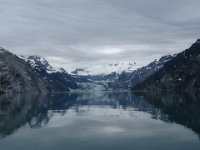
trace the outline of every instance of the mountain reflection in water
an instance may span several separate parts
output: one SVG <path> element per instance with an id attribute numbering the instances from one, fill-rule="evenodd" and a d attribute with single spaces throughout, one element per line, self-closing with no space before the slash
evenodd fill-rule
<path id="1" fill-rule="evenodd" d="M 162 148 L 167 145 L 166 149 L 172 147 L 175 149 L 179 148 L 184 149 L 200 149 L 200 142 L 196 135 L 200 135 L 200 102 L 196 93 L 183 93 L 179 94 L 171 93 L 142 93 L 120 92 L 73 92 L 73 93 L 46 95 L 29 95 L 1 96 L 0 101 L 0 147 L 7 149 L 14 148 L 8 144 L 11 143 L 21 149 L 19 142 L 23 142 L 37 144 L 39 149 L 55 149 L 56 145 L 60 149 L 70 148 L 71 149 L 98 149 L 97 146 L 101 149 L 120 149 L 124 147 L 127 149 L 137 148 L 142 149 L 147 149 Z M 44 144 L 47 139 L 49 144 Z M 34 131 L 38 137 L 36 140 Z M 52 134 L 56 137 L 48 136 Z M 76 145 L 77 142 L 80 146 Z M 84 141 L 88 142 L 81 143 Z"/>

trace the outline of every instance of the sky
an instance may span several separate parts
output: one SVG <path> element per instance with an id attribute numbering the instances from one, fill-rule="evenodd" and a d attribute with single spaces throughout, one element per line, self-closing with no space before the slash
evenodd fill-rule
<path id="1" fill-rule="evenodd" d="M 0 46 L 13 52 L 18 55 L 36 55 L 44 57 L 54 66 L 63 67 L 67 70 L 103 64 L 109 64 L 126 61 L 134 62 L 142 66 L 163 55 L 177 53 L 186 49 L 200 37 L 200 13 L 199 8 L 200 4 L 200 0 L 0 0 Z"/>

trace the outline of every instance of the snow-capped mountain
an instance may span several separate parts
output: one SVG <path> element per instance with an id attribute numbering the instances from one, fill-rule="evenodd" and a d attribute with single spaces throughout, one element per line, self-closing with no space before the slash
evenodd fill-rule
<path id="1" fill-rule="evenodd" d="M 150 76 L 160 70 L 168 61 L 172 60 L 175 56 L 168 55 L 161 57 L 158 61 L 157 59 L 150 63 L 146 66 L 140 68 L 131 72 L 122 72 L 114 82 L 114 83 L 113 87 L 118 88 L 129 88 L 133 87 L 142 82 Z"/>
<path id="2" fill-rule="evenodd" d="M 50 66 L 47 61 L 42 58 L 38 57 L 32 56 L 25 58 L 19 57 L 16 55 L 2 48 L 0 48 L 0 73 L 1 71 L 0 78 L 0 93 L 14 94 L 15 93 L 27 93 L 32 94 L 43 93 L 66 92 L 70 90 L 70 88 L 75 88 L 78 86 L 75 82 L 72 77 L 63 70 L 56 71 L 53 67 Z"/>
<path id="3" fill-rule="evenodd" d="M 66 73 L 66 71 L 62 68 L 56 68 L 51 66 L 45 58 L 37 56 L 18 56 L 22 59 L 27 63 L 33 68 L 39 71 L 43 70 L 47 70 L 45 71 L 50 74 L 53 73 Z"/>
<path id="4" fill-rule="evenodd" d="M 119 62 L 121 63 L 110 64 L 102 65 L 92 66 L 84 68 L 80 68 L 73 70 L 75 71 L 70 72 L 75 75 L 87 76 L 90 75 L 94 76 L 103 75 L 108 75 L 114 73 L 121 74 L 119 73 L 126 72 L 133 72 L 131 71 L 135 70 L 141 66 L 139 66 L 135 63 L 137 62 Z"/>
<path id="5" fill-rule="evenodd" d="M 150 63 L 146 66 L 142 67 L 140 67 L 135 63 L 126 62 L 122 63 L 115 64 L 103 65 L 87 68 L 79 68 L 72 72 L 73 76 L 78 79 L 77 83 L 81 89 L 94 90 L 111 90 L 116 89 L 114 90 L 123 89 L 128 89 L 134 86 L 143 81 L 153 74 L 158 71 L 163 67 L 165 63 L 171 60 L 174 56 L 168 55 L 164 56 L 157 60 L 157 59 Z"/>
<path id="6" fill-rule="evenodd" d="M 71 89 L 94 90 L 99 90 L 128 89 L 140 83 L 146 79 L 153 74 L 160 70 L 166 63 L 174 58 L 174 56 L 165 56 L 159 59 L 160 60 L 155 60 L 146 66 L 139 68 L 139 66 L 135 63 L 126 62 L 106 65 L 93 66 L 89 68 L 80 69 L 76 69 L 76 70 L 72 72 L 74 74 L 69 74 L 62 68 L 57 69 L 51 66 L 48 61 L 41 57 L 37 56 L 30 56 L 26 57 L 22 56 L 19 57 L 3 49 L 0 49 L 1 58 L 3 62 L 1 68 L 3 73 L 4 71 L 6 75 L 8 70 L 12 72 L 12 70 L 16 71 L 16 78 L 13 79 L 18 80 L 18 74 L 22 74 L 20 76 L 24 77 L 24 79 L 19 81 L 20 82 L 26 79 L 27 88 L 29 85 L 29 79 L 33 81 L 34 86 L 38 91 L 59 92 L 69 91 Z M 16 90 L 14 84 L 11 86 L 4 86 L 0 87 L 4 91 L 8 90 L 8 89 L 13 87 L 14 90 Z M 20 91 L 26 87 L 21 87 Z M 4 78 L 2 77 L 1 81 L 4 81 Z M 5 78 L 9 78 L 10 74 Z M 7 68 L 4 67 L 7 66 Z M 15 83 L 15 81 L 12 82 Z"/>
<path id="7" fill-rule="evenodd" d="M 78 88 L 78 87 L 74 78 L 69 74 L 62 68 L 55 68 L 51 66 L 45 58 L 37 56 L 30 56 L 26 57 L 24 56 L 20 56 L 21 59 L 25 61 L 27 65 L 31 68 L 31 70 L 39 76 L 40 76 L 48 82 L 53 84 L 54 83 L 62 87 L 63 88 L 67 88 L 74 89 Z"/>

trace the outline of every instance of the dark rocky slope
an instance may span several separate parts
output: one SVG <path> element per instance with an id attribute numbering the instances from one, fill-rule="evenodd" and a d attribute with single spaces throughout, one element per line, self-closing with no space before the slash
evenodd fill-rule
<path id="1" fill-rule="evenodd" d="M 45 93 L 52 92 L 62 92 L 69 91 L 69 86 L 61 81 L 59 83 L 55 78 L 57 77 L 53 76 L 52 75 L 51 80 L 50 80 L 37 72 L 38 71 L 33 71 L 33 68 L 28 65 L 25 61 L 14 54 L 2 48 L 0 48 L 0 93 L 5 93 L 9 94 L 14 93 L 33 93 L 37 92 L 37 93 L 41 92 Z"/>
<path id="2" fill-rule="evenodd" d="M 61 92 L 66 90 L 67 89 L 74 89 L 78 88 L 78 85 L 77 85 L 74 77 L 66 72 L 63 68 L 57 68 L 59 69 L 54 68 L 49 64 L 47 60 L 42 57 L 36 56 L 31 56 L 25 57 L 21 56 L 21 57 L 26 63 L 34 74 L 38 76 L 38 77 L 43 79 L 48 85 L 50 89 L 56 88 L 58 90 L 56 91 L 61 91 Z"/>
<path id="3" fill-rule="evenodd" d="M 166 63 L 162 69 L 151 76 L 148 79 L 132 88 L 134 90 L 189 90 L 200 89 L 200 40 L 197 40 L 197 42 L 193 44 L 190 48 L 180 53 L 174 58 L 170 61 Z"/>
<path id="4" fill-rule="evenodd" d="M 32 73 L 28 66 L 19 58 L 15 55 L 2 48 L 0 50 L 0 92 L 3 93 L 10 93 L 31 92 L 38 92 L 42 90 L 43 90 L 46 92 L 47 90 L 44 85 L 45 84 L 41 84 L 38 80 Z"/>

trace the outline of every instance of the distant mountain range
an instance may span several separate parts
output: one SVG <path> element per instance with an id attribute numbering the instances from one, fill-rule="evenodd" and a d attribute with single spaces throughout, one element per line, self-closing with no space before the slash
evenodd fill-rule
<path id="1" fill-rule="evenodd" d="M 92 71 L 92 70 L 93 67 L 85 69 L 77 69 L 74 71 L 72 73 L 75 78 L 77 77 L 81 78 L 80 77 L 88 79 L 88 82 L 82 82 L 81 85 L 84 90 L 83 86 L 84 87 L 88 87 L 85 89 L 93 89 L 95 86 L 95 89 L 112 90 L 117 90 L 130 89 L 134 86 L 140 83 L 163 67 L 164 64 L 172 59 L 175 56 L 168 55 L 164 56 L 158 60 L 157 59 L 150 63 L 146 66 L 140 68 L 135 64 L 137 63 L 123 63 L 98 66 L 95 70 L 102 68 L 100 71 Z M 104 67 L 107 69 L 103 70 L 103 68 Z M 96 86 L 93 85 L 98 85 L 98 89 Z M 111 68 L 110 70 L 108 69 Z M 90 70 L 91 70 L 91 71 L 87 71 Z M 92 87 L 89 86 L 91 85 Z"/>
<path id="2" fill-rule="evenodd" d="M 0 47 L 0 93 L 31 92 L 66 92 L 72 90 L 131 90 L 170 90 L 200 88 L 200 40 L 197 40 L 190 48 L 176 55 L 169 55 L 161 57 L 159 60 L 155 60 L 146 66 L 139 68 L 136 63 L 130 63 L 130 62 L 105 65 L 88 68 L 76 69 L 70 74 L 62 68 L 53 68 L 44 58 L 37 56 L 18 56 Z"/>
<path id="3" fill-rule="evenodd" d="M 142 67 L 131 72 L 125 72 L 125 71 L 118 75 L 118 76 L 114 82 L 113 88 L 114 87 L 116 89 L 130 89 L 140 83 L 147 79 L 148 77 L 152 75 L 158 71 L 168 62 L 174 58 L 174 56 L 169 55 L 161 57 L 158 61 L 157 59 L 150 63 L 146 66 Z"/>
<path id="4" fill-rule="evenodd" d="M 76 69 L 73 71 L 71 71 L 71 74 L 79 75 L 84 76 L 90 76 L 88 75 L 92 76 L 107 75 L 114 73 L 121 74 L 119 73 L 126 72 L 131 72 L 136 69 L 140 67 L 140 66 L 137 65 L 136 62 L 118 62 L 120 63 L 116 63 L 104 65 L 97 65 L 84 68 L 80 68 Z"/>
<path id="5" fill-rule="evenodd" d="M 77 72 L 81 71 L 82 73 L 86 71 L 82 69 L 77 69 L 77 70 L 73 72 L 73 77 L 77 79 L 77 77 L 82 79 L 86 79 L 83 81 L 85 82 L 79 81 L 77 83 L 81 89 L 88 90 L 128 90 L 139 83 L 140 83 L 159 70 L 163 67 L 165 63 L 171 60 L 174 56 L 168 55 L 164 56 L 158 60 L 157 59 L 150 63 L 146 66 L 136 69 L 136 63 L 132 64 L 132 71 L 129 67 L 129 64 L 131 64 L 131 63 L 127 63 L 123 65 L 123 70 L 121 66 L 120 69 L 116 66 L 115 70 L 112 70 L 113 72 L 102 74 L 104 73 L 98 74 L 93 74 L 90 72 L 84 74 L 86 75 L 81 75 Z M 113 64 L 109 66 L 113 67 Z M 107 69 L 109 68 L 107 65 Z"/>

